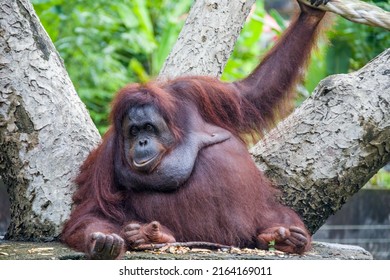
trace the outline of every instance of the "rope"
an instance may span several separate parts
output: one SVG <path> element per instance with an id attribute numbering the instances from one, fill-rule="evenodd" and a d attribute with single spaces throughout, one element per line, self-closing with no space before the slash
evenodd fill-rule
<path id="1" fill-rule="evenodd" d="M 320 9 L 325 11 L 329 11 L 337 14 L 353 22 L 360 23 L 368 25 L 381 27 L 390 30 L 390 12 L 384 10 L 374 5 L 370 4 L 357 0 L 331 0 L 325 5 L 321 5 L 317 7 L 311 4 L 309 0 L 297 0 L 306 5 Z"/>

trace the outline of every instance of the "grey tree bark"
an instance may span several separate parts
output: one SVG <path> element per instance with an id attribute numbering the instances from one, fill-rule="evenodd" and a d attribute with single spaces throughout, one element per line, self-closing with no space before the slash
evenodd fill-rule
<path id="1" fill-rule="evenodd" d="M 8 238 L 22 240 L 50 239 L 58 235 L 60 227 L 71 211 L 71 195 L 74 188 L 72 181 L 79 166 L 90 150 L 99 141 L 100 137 L 88 114 L 87 110 L 78 97 L 65 69 L 62 61 L 42 26 L 28 0 L 0 0 L 0 174 L 8 188 L 11 204 L 11 223 L 7 234 Z"/>

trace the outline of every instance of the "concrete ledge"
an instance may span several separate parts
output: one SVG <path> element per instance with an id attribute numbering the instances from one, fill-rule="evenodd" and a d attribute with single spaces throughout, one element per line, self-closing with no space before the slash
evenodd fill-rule
<path id="1" fill-rule="evenodd" d="M 126 252 L 125 259 L 132 260 L 157 260 L 161 259 L 168 260 L 227 260 L 229 259 L 274 260 L 286 259 L 291 260 L 324 260 L 328 259 L 337 260 L 369 260 L 373 259 L 372 255 L 363 248 L 356 246 L 343 245 L 318 242 L 313 242 L 313 246 L 312 250 L 303 255 L 288 254 L 277 251 L 269 251 L 246 249 L 235 249 L 224 251 L 216 251 L 201 249 L 191 249 L 184 247 L 168 247 L 153 251 L 131 252 Z M 85 259 L 84 254 L 76 252 L 57 242 L 40 243 L 4 241 L 0 241 L 0 260 L 56 260 Z"/>

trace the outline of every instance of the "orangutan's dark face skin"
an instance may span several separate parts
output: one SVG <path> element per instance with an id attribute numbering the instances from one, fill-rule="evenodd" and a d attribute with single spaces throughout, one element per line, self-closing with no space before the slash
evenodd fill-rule
<path id="1" fill-rule="evenodd" d="M 134 107 L 129 110 L 128 114 L 123 123 L 123 134 L 125 138 L 125 152 L 127 160 L 134 170 L 147 173 L 151 172 L 156 166 L 165 152 L 174 144 L 174 138 L 165 121 L 153 106 L 144 106 Z"/>

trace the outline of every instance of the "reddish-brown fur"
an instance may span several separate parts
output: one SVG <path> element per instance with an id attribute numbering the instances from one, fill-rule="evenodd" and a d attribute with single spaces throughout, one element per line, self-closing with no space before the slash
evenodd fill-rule
<path id="1" fill-rule="evenodd" d="M 269 241 L 278 239 L 279 229 L 301 228 L 308 240 L 304 247 L 297 249 L 281 241 L 278 248 L 290 252 L 302 253 L 310 247 L 310 236 L 298 215 L 289 208 L 279 203 L 276 198 L 277 192 L 256 167 L 247 150 L 245 142 L 247 135 L 258 136 L 275 118 L 275 114 L 280 114 L 281 110 L 275 110 L 285 99 L 290 97 L 294 86 L 301 76 L 301 70 L 307 62 L 315 37 L 318 24 L 324 14 L 304 7 L 304 11 L 286 32 L 282 39 L 248 78 L 234 83 L 224 83 L 216 79 L 207 77 L 184 77 L 165 82 L 153 82 L 143 85 L 135 84 L 127 86 L 119 92 L 114 102 L 111 117 L 112 126 L 103 138 L 102 143 L 90 155 L 82 166 L 76 181 L 79 187 L 74 196 L 75 207 L 62 232 L 62 240 L 73 248 L 87 253 L 91 242 L 90 235 L 95 232 L 107 234 L 116 233 L 126 240 L 123 230 L 129 223 L 135 221 L 141 224 L 157 221 L 165 227 L 162 231 L 173 235 L 177 241 L 208 241 L 243 247 L 255 247 L 266 248 Z M 174 192 L 137 192 L 126 189 L 117 183 L 113 164 L 120 159 L 115 156 L 123 154 L 123 135 L 121 127 L 124 116 L 130 107 L 144 104 L 153 104 L 165 119 L 177 142 L 183 141 L 185 130 L 181 121 L 186 118 L 183 110 L 190 107 L 197 109 L 204 121 L 227 130 L 233 135 L 230 139 L 221 143 L 206 147 L 199 152 L 194 169 L 188 181 Z"/>

